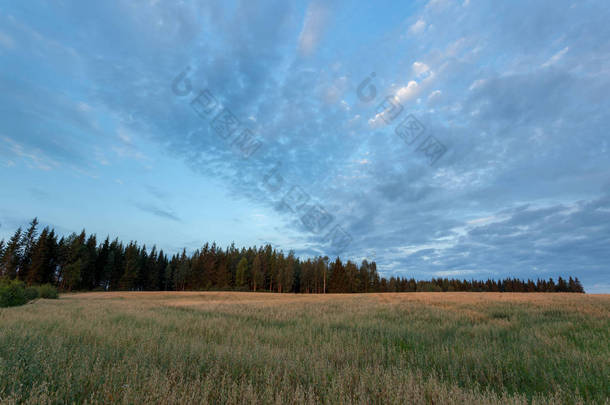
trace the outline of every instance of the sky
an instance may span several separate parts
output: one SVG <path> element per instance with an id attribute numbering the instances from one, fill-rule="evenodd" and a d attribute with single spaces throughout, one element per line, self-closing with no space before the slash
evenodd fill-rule
<path id="1" fill-rule="evenodd" d="M 407 2 L 385 1 L 181 1 L 135 0 L 92 2 L 62 0 L 15 2 L 0 0 L 0 240 L 35 218 L 62 234 L 82 231 L 163 247 L 166 252 L 193 251 L 207 241 L 242 246 L 267 244 L 304 257 L 325 255 L 354 260 L 375 260 L 382 275 L 410 277 L 505 278 L 579 277 L 588 293 L 610 292 L 610 23 L 609 1 L 539 1 L 427 0 Z"/>

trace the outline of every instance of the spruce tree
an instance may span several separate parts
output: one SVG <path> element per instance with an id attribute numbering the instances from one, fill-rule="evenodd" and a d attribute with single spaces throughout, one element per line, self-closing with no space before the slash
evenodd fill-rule
<path id="1" fill-rule="evenodd" d="M 28 285 L 37 284 L 41 284 L 45 275 L 48 270 L 49 264 L 51 260 L 51 253 L 49 243 L 49 232 L 48 228 L 44 228 L 32 251 L 32 255 L 30 267 L 25 277 L 25 280 Z"/>
<path id="2" fill-rule="evenodd" d="M 119 283 L 119 289 L 125 291 L 130 291 L 135 290 L 137 278 L 139 273 L 140 260 L 138 248 L 134 242 L 130 242 L 128 246 L 125 251 L 125 255 L 124 270 L 123 274 Z"/>
<path id="3" fill-rule="evenodd" d="M 235 285 L 238 288 L 240 288 L 247 284 L 247 280 L 248 262 L 246 257 L 242 257 L 237 266 L 236 272 Z"/>
<path id="4" fill-rule="evenodd" d="M 38 219 L 34 218 L 30 223 L 30 225 L 28 229 L 22 238 L 22 251 L 20 267 L 18 271 L 18 279 L 25 280 L 30 268 L 32 259 L 32 255 L 37 239 L 37 233 Z"/>
<path id="5" fill-rule="evenodd" d="M 22 227 L 18 228 L 9 241 L 5 249 L 2 262 L 0 265 L 0 276 L 12 279 L 16 278 L 21 260 L 22 244 Z"/>
<path id="6" fill-rule="evenodd" d="M 1 264 L 4 257 L 5 246 L 5 242 L 3 238 L 1 241 L 0 239 L 0 262 Z"/>
<path id="7" fill-rule="evenodd" d="M 263 284 L 264 280 L 262 269 L 262 264 L 260 255 L 256 254 L 253 262 L 252 269 L 252 277 L 253 291 L 257 292 L 257 288 L 261 288 Z"/>

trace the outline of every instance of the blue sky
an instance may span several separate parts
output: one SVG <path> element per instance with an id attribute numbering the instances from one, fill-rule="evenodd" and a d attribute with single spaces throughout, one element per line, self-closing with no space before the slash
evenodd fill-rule
<path id="1" fill-rule="evenodd" d="M 610 4 L 606 1 L 526 1 L 436 0 L 408 2 L 286 1 L 163 2 L 138 0 L 106 2 L 58 1 L 0 2 L 0 238 L 5 238 L 33 217 L 63 233 L 82 230 L 158 246 L 170 252 L 199 247 L 204 241 L 251 246 L 269 243 L 304 256 L 340 253 L 344 258 L 376 260 L 383 275 L 474 278 L 579 276 L 588 292 L 610 292 L 610 159 L 608 147 L 610 124 Z M 196 114 L 194 101 L 204 91 L 215 99 L 209 116 Z M 411 143 L 397 135 L 397 127 L 414 119 L 421 127 Z M 246 154 L 236 139 L 246 129 L 254 146 Z M 216 132 L 226 110 L 240 123 Z M 446 151 L 434 164 L 425 140 Z"/>

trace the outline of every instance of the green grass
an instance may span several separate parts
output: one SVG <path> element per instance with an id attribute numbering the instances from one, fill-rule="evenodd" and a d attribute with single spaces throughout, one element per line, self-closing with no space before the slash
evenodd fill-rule
<path id="1" fill-rule="evenodd" d="M 129 293 L 115 294 L 91 293 L 62 296 L 59 300 L 39 300 L 25 306 L 0 310 L 0 403 L 159 403 L 585 403 L 610 403 L 610 297 L 575 294 L 519 294 L 431 293 L 313 296 L 242 293 Z"/>

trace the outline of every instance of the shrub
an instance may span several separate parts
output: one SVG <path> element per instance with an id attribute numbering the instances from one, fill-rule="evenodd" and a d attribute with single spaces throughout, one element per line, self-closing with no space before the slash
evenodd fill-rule
<path id="1" fill-rule="evenodd" d="M 49 284 L 45 284 L 37 287 L 37 291 L 40 298 L 51 299 L 57 299 L 58 297 L 58 293 L 57 288 Z"/>
<path id="2" fill-rule="evenodd" d="M 0 307 L 9 307 L 23 305 L 32 300 L 37 298 L 58 299 L 58 294 L 57 289 L 53 286 L 49 284 L 38 286 L 26 287 L 23 282 L 15 280 L 11 281 L 5 280 L 0 280 Z"/>
<path id="3" fill-rule="evenodd" d="M 35 299 L 39 297 L 39 292 L 37 288 L 33 287 L 26 287 L 24 291 L 27 301 L 30 301 Z"/>
<path id="4" fill-rule="evenodd" d="M 9 307 L 13 306 L 24 305 L 28 300 L 26 296 L 25 289 L 23 283 L 18 281 L 10 281 L 12 282 L 0 284 L 0 307 Z"/>

